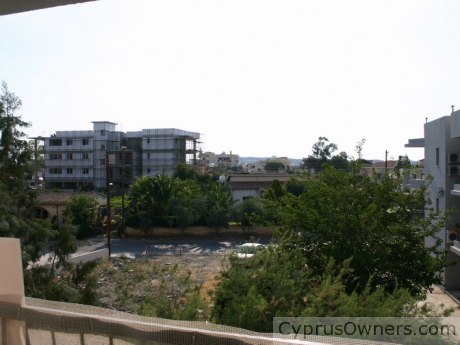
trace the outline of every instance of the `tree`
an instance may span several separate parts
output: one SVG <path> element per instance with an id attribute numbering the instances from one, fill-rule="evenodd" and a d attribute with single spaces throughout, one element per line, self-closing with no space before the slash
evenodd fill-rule
<path id="1" fill-rule="evenodd" d="M 131 187 L 129 195 L 129 198 L 131 206 L 139 210 L 146 210 L 151 216 L 155 215 L 156 216 L 163 217 L 167 215 L 170 202 L 172 198 L 180 188 L 179 180 L 175 179 L 163 174 L 164 175 L 158 175 L 154 178 L 147 176 L 138 177 L 135 182 Z"/>
<path id="2" fill-rule="evenodd" d="M 184 181 L 188 179 L 193 180 L 197 180 L 197 172 L 191 167 L 185 164 L 180 164 L 178 165 L 177 165 L 172 175 L 173 180 L 174 179 L 178 179 Z"/>
<path id="3" fill-rule="evenodd" d="M 94 230 L 96 220 L 97 216 L 97 211 L 98 203 L 93 197 L 86 195 L 82 194 L 78 194 L 73 196 L 70 201 L 66 203 L 66 207 L 63 212 L 64 220 L 76 227 L 77 231 L 77 236 L 80 240 L 90 235 Z"/>
<path id="4" fill-rule="evenodd" d="M 0 192 L 1 196 L 0 201 L 0 236 L 20 238 L 23 257 L 23 264 L 26 268 L 29 263 L 37 261 L 41 256 L 49 239 L 56 234 L 47 223 L 33 220 L 35 206 L 37 202 L 37 192 L 26 188 L 28 184 L 28 178 L 34 174 L 32 159 L 32 150 L 27 140 L 23 140 L 25 136 L 23 129 L 30 127 L 30 123 L 24 122 L 17 113 L 21 107 L 22 102 L 14 93 L 10 92 L 6 83 L 2 81 L 0 100 L 0 131 L 1 135 L 0 142 Z"/>
<path id="5" fill-rule="evenodd" d="M 328 142 L 330 141 L 325 137 L 319 137 L 317 142 L 312 147 L 312 155 L 309 155 L 306 159 L 304 157 L 301 165 L 303 169 L 307 169 L 309 170 L 313 169 L 315 171 L 321 171 L 322 165 L 330 160 L 332 153 L 338 149 L 336 144 Z"/>
<path id="6" fill-rule="evenodd" d="M 53 229 L 50 221 L 39 219 L 34 219 L 34 208 L 37 204 L 37 191 L 27 188 L 31 177 L 34 176 L 37 168 L 32 159 L 33 149 L 25 138 L 24 129 L 30 127 L 30 123 L 23 121 L 17 113 L 22 105 L 21 100 L 13 93 L 9 91 L 6 83 L 2 81 L 0 100 L 0 195 L 0 237 L 18 237 L 21 241 L 24 283 L 26 296 L 84 303 L 97 303 L 93 292 L 96 285 L 94 277 L 89 274 L 91 264 L 87 264 L 85 270 L 81 267 L 72 268 L 72 272 L 79 272 L 78 279 L 58 279 L 55 268 L 60 267 L 69 268 L 67 261 L 68 256 L 76 250 L 75 233 L 74 227 L 69 224 L 62 224 L 59 228 Z M 45 249 L 51 239 L 55 240 L 50 246 L 51 265 L 43 265 L 39 266 L 34 264 L 45 254 Z M 60 273 L 64 276 L 71 273 L 64 271 Z"/>
<path id="7" fill-rule="evenodd" d="M 307 261 L 300 248 L 291 246 L 282 242 L 275 247 L 269 246 L 267 250 L 261 252 L 246 260 L 244 265 L 233 265 L 222 271 L 213 299 L 214 305 L 211 316 L 211 322 L 253 330 L 259 332 L 271 332 L 273 328 L 273 317 L 283 317 L 294 316 L 315 317 L 360 316 L 364 317 L 393 316 L 407 316 L 405 305 L 416 302 L 405 289 L 397 288 L 391 293 L 386 292 L 383 288 L 372 289 L 368 288 L 360 293 L 354 291 L 349 294 L 348 289 L 349 276 L 353 273 L 348 260 L 340 264 L 331 259 L 324 261 L 324 271 L 318 276 L 308 266 Z"/>
<path id="8" fill-rule="evenodd" d="M 284 164 L 280 162 L 270 161 L 265 164 L 264 169 L 268 172 L 277 172 L 281 169 L 283 170 L 286 168 Z"/>
<path id="9" fill-rule="evenodd" d="M 263 208 L 260 203 L 260 201 L 253 198 L 248 198 L 238 205 L 234 206 L 232 214 L 232 219 L 237 222 L 239 226 L 248 237 L 252 233 L 254 229 L 254 225 L 256 224 L 266 217 L 265 212 Z"/>
<path id="10" fill-rule="evenodd" d="M 300 196 L 305 190 L 305 187 L 303 183 L 296 178 L 291 178 L 290 180 L 286 181 L 285 185 L 284 185 L 286 192 L 290 193 L 296 196 Z"/>
<path id="11" fill-rule="evenodd" d="M 313 145 L 312 148 L 313 156 L 320 159 L 325 160 L 330 159 L 331 156 L 333 152 L 337 150 L 337 145 L 333 143 L 329 143 L 329 140 L 325 137 L 318 137 L 318 142 Z"/>
<path id="12" fill-rule="evenodd" d="M 205 209 L 206 201 L 198 184 L 193 180 L 189 179 L 182 182 L 179 191 L 171 200 L 169 208 L 169 212 L 174 218 L 174 226 L 178 227 L 183 234 L 185 228 L 191 225 L 199 219 L 203 214 L 203 210 Z"/>
<path id="13" fill-rule="evenodd" d="M 349 163 L 348 158 L 349 158 L 346 152 L 340 152 L 340 154 L 332 156 L 330 160 L 329 159 L 329 164 L 330 164 L 336 168 L 337 169 L 349 170 Z"/>
<path id="14" fill-rule="evenodd" d="M 231 215 L 231 208 L 235 202 L 232 200 L 231 195 L 228 189 L 227 185 L 220 183 L 214 182 L 208 186 L 209 188 L 206 194 L 206 222 L 208 226 L 215 229 L 216 233 L 218 233 L 221 227 L 228 228 Z"/>
<path id="15" fill-rule="evenodd" d="M 375 176 L 360 177 L 361 166 L 352 162 L 352 172 L 334 169 L 331 165 L 318 175 L 305 175 L 302 180 L 307 190 L 298 197 L 289 194 L 278 200 L 265 200 L 266 206 L 276 213 L 276 217 L 282 226 L 281 233 L 288 237 L 291 244 L 304 249 L 304 253 L 309 267 L 317 274 L 324 272 L 324 257 L 333 257 L 339 264 L 351 258 L 350 268 L 354 271 L 347 285 L 351 291 L 363 291 L 370 280 L 372 290 L 380 286 L 390 293 L 398 287 L 406 288 L 412 295 L 423 295 L 434 285 L 442 283 L 441 274 L 445 265 L 445 252 L 438 250 L 436 246 L 425 248 L 423 239 L 428 236 L 440 239 L 435 236 L 448 220 L 447 216 L 430 210 L 427 217 L 423 219 L 415 216 L 428 202 L 426 184 L 409 194 L 400 190 L 401 179 L 386 177 L 379 181 Z M 291 236 L 294 232 L 299 236 Z M 284 207 L 278 207 L 281 202 Z"/>

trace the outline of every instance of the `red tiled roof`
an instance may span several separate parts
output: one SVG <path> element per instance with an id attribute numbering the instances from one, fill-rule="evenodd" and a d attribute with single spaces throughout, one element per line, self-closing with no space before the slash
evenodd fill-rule
<path id="1" fill-rule="evenodd" d="M 38 194 L 38 200 L 39 204 L 44 205 L 62 205 L 69 201 L 73 196 L 78 195 L 86 195 L 94 198 L 97 200 L 102 197 L 98 193 L 92 192 L 88 192 L 84 193 L 84 192 L 79 193 L 69 192 L 42 192 Z"/>
<path id="2" fill-rule="evenodd" d="M 254 181 L 250 182 L 242 181 L 238 181 L 234 182 L 230 181 L 229 183 L 232 190 L 257 190 L 262 189 L 260 188 L 267 189 L 271 187 L 272 181 Z M 284 183 L 285 182 L 280 181 L 281 187 Z"/>

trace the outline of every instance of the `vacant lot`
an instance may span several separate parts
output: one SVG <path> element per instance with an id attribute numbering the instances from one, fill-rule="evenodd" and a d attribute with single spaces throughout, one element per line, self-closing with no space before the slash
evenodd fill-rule
<path id="1" fill-rule="evenodd" d="M 216 277 L 227 262 L 226 257 L 221 255 L 183 255 L 181 256 L 153 256 L 133 258 L 123 257 L 103 261 L 97 270 L 99 300 L 102 307 L 138 314 L 142 304 L 148 295 L 167 294 L 171 299 L 176 298 L 185 302 L 187 286 L 192 287 L 199 285 L 200 293 L 210 305 L 212 292 L 217 284 Z"/>

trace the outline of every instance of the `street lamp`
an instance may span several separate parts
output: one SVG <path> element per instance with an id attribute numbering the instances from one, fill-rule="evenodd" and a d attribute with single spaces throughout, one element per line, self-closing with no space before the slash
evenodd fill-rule
<path id="1" fill-rule="evenodd" d="M 126 148 L 127 147 L 123 146 L 121 148 L 122 169 L 122 180 L 121 191 L 122 203 L 122 207 L 121 218 L 122 216 L 121 223 L 121 234 L 124 235 L 124 225 L 125 213 L 124 196 L 125 192 L 124 187 L 124 180 L 125 172 L 124 170 L 125 166 L 124 151 Z"/>

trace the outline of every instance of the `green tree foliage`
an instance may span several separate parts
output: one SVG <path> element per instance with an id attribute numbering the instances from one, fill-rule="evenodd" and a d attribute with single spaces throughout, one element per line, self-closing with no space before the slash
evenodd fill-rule
<path id="1" fill-rule="evenodd" d="M 182 181 L 188 180 L 192 180 L 196 181 L 198 177 L 198 175 L 196 171 L 191 167 L 185 164 L 180 164 L 178 165 L 177 165 L 173 173 L 172 178 L 174 179 L 178 179 Z"/>
<path id="2" fill-rule="evenodd" d="M 148 176 L 138 177 L 135 182 L 131 187 L 129 195 L 129 206 L 137 212 L 134 216 L 128 217 L 126 225 L 134 225 L 138 223 L 143 224 L 142 228 L 148 232 L 152 226 L 167 227 L 170 222 L 168 215 L 172 199 L 181 188 L 180 180 L 172 178 L 164 174 L 158 175 L 154 178 Z"/>
<path id="3" fill-rule="evenodd" d="M 320 276 L 316 275 L 308 266 L 307 261 L 300 248 L 282 245 L 271 247 L 249 259 L 240 265 L 235 264 L 222 272 L 220 281 L 215 291 L 214 302 L 211 319 L 214 322 L 261 332 L 271 332 L 273 325 L 273 317 L 303 316 L 308 317 L 363 316 L 406 316 L 405 307 L 408 303 L 415 301 L 407 290 L 397 288 L 391 293 L 386 292 L 383 288 L 372 289 L 367 287 L 360 293 L 353 291 L 348 293 L 348 283 L 352 270 L 349 265 L 350 259 L 339 265 L 332 259 L 324 261 L 324 269 Z"/>
<path id="4" fill-rule="evenodd" d="M 264 169 L 268 172 L 277 172 L 281 169 L 283 169 L 283 171 L 286 167 L 285 164 L 284 164 L 280 162 L 270 161 L 265 164 Z"/>
<path id="5" fill-rule="evenodd" d="M 206 220 L 208 227 L 214 228 L 217 234 L 222 227 L 227 228 L 229 227 L 229 222 L 231 218 L 231 212 L 232 206 L 236 202 L 232 201 L 231 195 L 226 184 L 214 182 L 210 184 L 206 194 Z"/>
<path id="6" fill-rule="evenodd" d="M 333 257 L 339 263 L 351 258 L 350 268 L 354 271 L 348 285 L 349 289 L 363 291 L 372 277 L 372 288 L 381 287 L 390 293 L 399 286 L 408 290 L 413 296 L 425 294 L 433 285 L 441 283 L 441 273 L 445 264 L 445 252 L 437 250 L 437 246 L 425 248 L 423 239 L 428 236 L 436 238 L 436 234 L 447 221 L 446 216 L 431 211 L 423 220 L 415 216 L 428 202 L 426 184 L 409 194 L 400 190 L 401 180 L 387 175 L 379 182 L 375 176 L 362 177 L 357 174 L 362 170 L 358 164 L 349 172 L 328 167 L 318 175 L 305 175 L 302 180 L 307 190 L 298 197 L 289 194 L 276 201 L 266 200 L 266 206 L 276 213 L 276 217 L 283 227 L 281 233 L 288 237 L 295 232 L 298 236 L 289 237 L 293 245 L 303 248 L 310 268 L 319 275 L 325 270 L 323 257 Z"/>
<path id="7" fill-rule="evenodd" d="M 309 170 L 313 170 L 317 172 L 322 170 L 322 166 L 330 160 L 332 153 L 338 149 L 336 144 L 329 142 L 328 138 L 324 137 L 319 137 L 317 142 L 312 147 L 312 154 L 302 160 L 302 164 L 301 165 L 303 169 Z"/>
<path id="8" fill-rule="evenodd" d="M 272 200 L 276 200 L 284 196 L 286 192 L 281 185 L 280 181 L 278 179 L 274 179 L 272 183 L 269 188 L 265 191 L 264 195 L 263 195 L 265 199 Z"/>
<path id="9" fill-rule="evenodd" d="M 28 178 L 33 175 L 32 150 L 28 142 L 24 140 L 25 134 L 23 129 L 30 127 L 29 123 L 23 121 L 17 113 L 22 105 L 21 101 L 14 93 L 10 92 L 6 83 L 2 81 L 0 100 L 0 131 L 1 135 L 0 142 L 0 195 L 0 236 L 20 238 L 23 257 L 23 264 L 26 268 L 28 263 L 37 261 L 41 256 L 49 239 L 56 233 L 51 229 L 48 223 L 33 220 L 37 197 L 37 192 L 26 188 L 28 184 Z"/>
<path id="10" fill-rule="evenodd" d="M 56 268 L 70 267 L 66 262 L 69 255 L 76 251 L 75 232 L 74 227 L 64 223 L 59 229 L 53 229 L 48 220 L 34 219 L 34 209 L 37 204 L 37 191 L 27 188 L 30 178 L 34 176 L 37 168 L 32 159 L 34 150 L 25 138 L 24 129 L 30 127 L 29 123 L 23 121 L 17 113 L 22 105 L 21 100 L 13 93 L 9 91 L 6 83 L 2 81 L 0 99 L 0 194 L 0 237 L 12 237 L 19 238 L 21 243 L 24 283 L 26 296 L 66 301 L 75 301 L 83 303 L 95 303 L 94 296 L 91 292 L 96 283 L 82 268 L 72 268 L 75 273 L 78 269 L 80 282 L 72 279 L 60 279 L 56 274 Z M 34 265 L 44 254 L 50 239 L 55 240 L 50 246 L 50 265 L 38 266 Z M 61 273 L 69 276 L 68 270 Z M 83 290 L 86 297 L 82 297 Z"/>
<path id="11" fill-rule="evenodd" d="M 337 169 L 349 170 L 349 158 L 346 152 L 340 152 L 340 154 L 332 156 L 328 163 Z"/>
<path id="12" fill-rule="evenodd" d="M 237 222 L 239 226 L 248 237 L 252 233 L 254 229 L 254 225 L 261 223 L 266 218 L 266 214 L 259 200 L 252 198 L 248 198 L 241 203 L 233 207 L 232 217 L 233 221 Z"/>
<path id="13" fill-rule="evenodd" d="M 189 179 L 182 182 L 179 191 L 171 200 L 169 209 L 169 213 L 174 217 L 174 222 L 173 226 L 178 227 L 182 234 L 186 228 L 192 225 L 203 216 L 206 203 L 206 200 L 200 187 L 194 180 Z"/>
<path id="14" fill-rule="evenodd" d="M 80 239 L 84 238 L 88 236 L 94 232 L 95 225 L 97 214 L 98 207 L 98 203 L 93 197 L 86 195 L 82 194 L 78 194 L 73 196 L 70 201 L 66 205 L 66 207 L 62 214 L 66 221 L 70 222 L 77 230 L 77 237 Z"/>
<path id="15" fill-rule="evenodd" d="M 292 194 L 296 196 L 300 196 L 306 189 L 304 183 L 297 178 L 292 178 L 286 182 L 284 186 L 284 187 L 286 191 L 287 192 Z"/>

